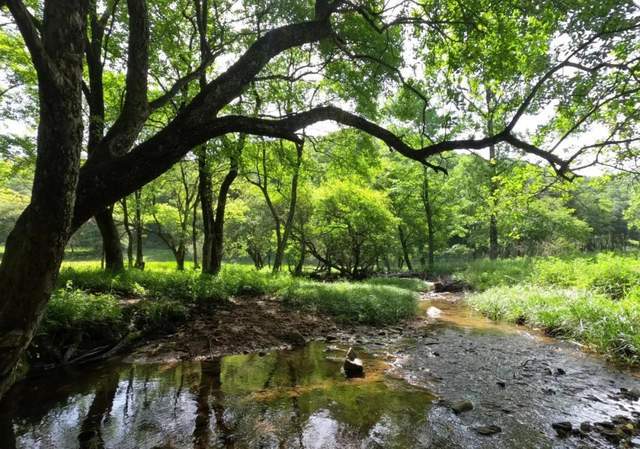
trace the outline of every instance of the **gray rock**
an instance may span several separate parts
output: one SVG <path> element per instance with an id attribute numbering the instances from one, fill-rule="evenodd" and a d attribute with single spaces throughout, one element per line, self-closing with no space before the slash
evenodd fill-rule
<path id="1" fill-rule="evenodd" d="M 465 400 L 460 400 L 462 401 L 457 401 L 451 404 L 450 408 L 457 414 L 458 414 L 473 410 L 473 406 L 472 402 Z"/>
<path id="2" fill-rule="evenodd" d="M 343 367 L 345 375 L 349 378 L 353 378 L 364 377 L 364 369 L 362 361 L 355 357 L 352 361 L 347 357 L 344 361 Z"/>
<path id="3" fill-rule="evenodd" d="M 479 434 L 485 436 L 490 436 L 501 432 L 502 431 L 501 427 L 500 427 L 496 425 L 489 425 L 487 426 L 482 426 L 476 427 L 472 430 L 474 430 Z"/>
<path id="4" fill-rule="evenodd" d="M 552 424 L 552 428 L 556 431 L 557 435 L 561 437 L 565 437 L 569 435 L 571 433 L 572 429 L 573 428 L 571 423 L 569 422 L 557 422 Z"/>

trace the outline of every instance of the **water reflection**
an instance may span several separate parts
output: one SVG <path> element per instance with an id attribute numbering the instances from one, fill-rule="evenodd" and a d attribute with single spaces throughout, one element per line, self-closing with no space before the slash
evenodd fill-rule
<path id="1" fill-rule="evenodd" d="M 393 448 L 423 447 L 422 440 L 428 433 L 426 420 L 432 399 L 431 394 L 381 376 L 374 359 L 365 359 L 372 375 L 362 380 L 346 380 L 340 372 L 338 361 L 328 358 L 323 344 L 314 343 L 298 351 L 279 351 L 264 356 L 248 355 L 231 356 L 209 362 L 167 365 L 105 365 L 86 370 L 61 372 L 17 385 L 0 409 L 0 448 L 149 448 L 323 448 L 376 447 Z"/>

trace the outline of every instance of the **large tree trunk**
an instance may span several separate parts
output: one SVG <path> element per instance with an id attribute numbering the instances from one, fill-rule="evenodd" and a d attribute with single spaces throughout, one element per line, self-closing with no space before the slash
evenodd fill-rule
<path id="1" fill-rule="evenodd" d="M 4 255 L 0 267 L 0 398 L 14 382 L 18 363 L 33 336 L 56 281 L 64 250 L 70 235 L 79 169 L 83 130 L 81 92 L 83 39 L 88 2 L 81 0 L 51 0 L 45 2 L 43 19 L 41 25 L 42 41 L 37 34 L 27 11 L 19 2 L 9 2 L 9 7 L 23 34 L 30 37 L 28 45 L 38 72 L 40 106 L 36 164 L 31 203 L 20 217 L 7 239 Z"/>
<path id="2" fill-rule="evenodd" d="M 95 219 L 102 237 L 103 251 L 105 263 L 105 270 L 112 272 L 119 272 L 124 270 L 123 253 L 118 229 L 113 218 L 113 207 L 109 207 L 95 216 Z"/>

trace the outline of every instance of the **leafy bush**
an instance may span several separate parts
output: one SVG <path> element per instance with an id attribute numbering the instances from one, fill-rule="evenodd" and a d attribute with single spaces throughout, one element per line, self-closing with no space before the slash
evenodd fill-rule
<path id="1" fill-rule="evenodd" d="M 580 290 L 572 290 L 526 285 L 520 285 L 513 287 L 497 287 L 468 297 L 469 304 L 492 319 L 526 324 L 544 329 L 550 334 L 579 341 L 614 358 L 636 363 L 640 363 L 640 301 L 634 298 L 628 298 L 621 301 L 615 301 L 601 294 Z"/>
<path id="2" fill-rule="evenodd" d="M 135 328 L 145 334 L 152 334 L 169 333 L 175 331 L 178 325 L 185 321 L 189 316 L 189 310 L 182 302 L 163 299 L 161 300 L 144 300 L 131 307 L 127 312 L 131 317 Z"/>
<path id="3" fill-rule="evenodd" d="M 284 303 L 291 307 L 315 312 L 319 312 L 334 316 L 339 321 L 365 324 L 378 325 L 394 323 L 411 317 L 415 315 L 417 303 L 417 295 L 413 292 L 403 288 L 384 285 L 371 285 L 364 283 L 351 283 L 345 282 L 325 283 L 306 281 L 301 281 L 294 284 L 283 292 Z"/>
<path id="4" fill-rule="evenodd" d="M 118 340 L 125 329 L 122 312 L 117 300 L 112 295 L 104 294 L 95 295 L 74 289 L 70 283 L 64 288 L 54 292 L 48 304 L 38 332 L 39 336 L 46 335 L 50 342 L 64 344 L 72 341 L 89 340 L 101 342 Z"/>

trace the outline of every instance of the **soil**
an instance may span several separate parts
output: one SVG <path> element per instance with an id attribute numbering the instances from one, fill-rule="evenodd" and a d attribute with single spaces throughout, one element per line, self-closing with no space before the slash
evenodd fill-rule
<path id="1" fill-rule="evenodd" d="M 384 329 L 338 323 L 328 316 L 288 309 L 276 298 L 264 297 L 241 297 L 233 298 L 224 305 L 208 311 L 200 311 L 200 315 L 181 325 L 175 333 L 146 340 L 126 357 L 126 362 L 145 363 L 171 362 L 178 360 L 210 360 L 223 355 L 266 351 L 299 347 L 312 340 L 326 340 L 330 342 L 361 344 L 372 339 L 383 340 L 390 338 L 399 338 L 403 332 L 403 326 L 396 326 Z"/>

